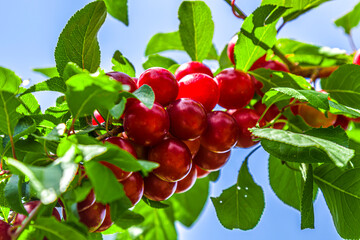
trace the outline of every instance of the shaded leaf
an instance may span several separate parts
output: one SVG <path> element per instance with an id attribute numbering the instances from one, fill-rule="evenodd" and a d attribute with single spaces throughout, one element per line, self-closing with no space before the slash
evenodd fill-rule
<path id="1" fill-rule="evenodd" d="M 112 70 L 124 73 L 130 76 L 131 77 L 135 77 L 135 69 L 132 63 L 124 56 L 122 54 L 119 50 L 115 51 L 115 52 L 111 61 L 113 63 Z"/>
<path id="2" fill-rule="evenodd" d="M 66 91 L 66 87 L 65 83 L 63 79 L 59 77 L 54 77 L 42 82 L 38 83 L 32 86 L 26 90 L 23 94 L 34 92 L 45 91 L 54 91 L 62 93 L 65 93 Z"/>
<path id="3" fill-rule="evenodd" d="M 127 0 L 104 0 L 108 13 L 114 17 L 115 18 L 122 22 L 127 26 L 129 25 L 128 12 Z"/>
<path id="4" fill-rule="evenodd" d="M 56 67 L 50 67 L 48 68 L 36 68 L 32 70 L 39 73 L 40 73 L 47 77 L 51 78 L 58 77 L 59 75 L 59 74 Z"/>
<path id="5" fill-rule="evenodd" d="M 358 25 L 360 21 L 360 3 L 358 3 L 352 10 L 343 16 L 338 19 L 334 22 L 336 26 L 341 27 L 343 28 L 346 34 L 350 34 L 352 29 Z"/>
<path id="6" fill-rule="evenodd" d="M 0 91 L 4 91 L 12 93 L 16 93 L 17 92 L 22 81 L 21 80 L 14 72 L 8 69 L 4 68 L 0 66 Z"/>

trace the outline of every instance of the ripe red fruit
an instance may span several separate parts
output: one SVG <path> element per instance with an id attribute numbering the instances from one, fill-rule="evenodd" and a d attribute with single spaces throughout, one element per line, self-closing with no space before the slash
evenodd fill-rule
<path id="1" fill-rule="evenodd" d="M 120 182 L 123 185 L 124 191 L 126 195 L 129 199 L 134 207 L 141 199 L 143 195 L 144 191 L 144 182 L 142 177 L 140 173 L 136 172 L 134 172 L 130 177 L 125 180 Z"/>
<path id="2" fill-rule="evenodd" d="M 331 114 L 333 113 L 328 112 L 328 117 L 326 117 L 324 113 L 318 110 L 317 109 L 305 104 L 303 104 L 298 107 L 299 116 L 300 115 L 308 125 L 315 128 L 319 128 L 321 127 L 326 128 L 332 125 L 336 122 L 337 115 Z"/>
<path id="3" fill-rule="evenodd" d="M 232 116 L 233 116 L 237 123 L 239 128 L 239 136 L 237 144 L 237 146 L 243 148 L 247 148 L 252 146 L 256 144 L 257 142 L 252 141 L 253 138 L 250 131 L 248 129 L 256 126 L 257 123 L 260 118 L 260 116 L 255 110 L 251 109 L 240 109 L 235 112 L 234 112 Z M 260 126 L 261 127 L 265 125 L 265 121 L 262 119 L 259 124 Z"/>
<path id="4" fill-rule="evenodd" d="M 212 72 L 211 69 L 204 64 L 200 62 L 192 61 L 193 62 L 188 62 L 180 65 L 175 72 L 175 74 L 174 74 L 178 82 L 179 81 L 185 76 L 194 73 L 202 73 L 207 75 L 211 77 L 214 77 Z"/>
<path id="5" fill-rule="evenodd" d="M 84 200 L 78 203 L 77 204 L 77 208 L 78 212 L 83 211 L 87 209 L 95 203 L 95 195 L 93 189 L 92 189 Z"/>
<path id="6" fill-rule="evenodd" d="M 25 203 L 24 206 L 25 210 L 29 213 L 31 213 L 40 203 L 40 201 L 30 201 L 32 202 Z M 25 220 L 27 216 L 22 214 L 17 214 L 13 223 L 14 226 L 19 225 Z M 52 216 L 53 216 L 59 221 L 61 221 L 61 218 L 59 213 L 57 209 L 55 207 L 52 212 Z"/>
<path id="7" fill-rule="evenodd" d="M 167 182 L 160 179 L 153 174 L 151 173 L 146 177 L 144 179 L 144 196 L 145 196 L 151 200 L 156 201 L 162 201 L 167 199 L 171 197 L 175 191 L 177 186 L 177 182 Z"/>
<path id="8" fill-rule="evenodd" d="M 96 110 L 94 111 L 94 115 L 96 119 L 96 120 L 92 117 L 92 124 L 93 126 L 97 126 L 99 124 L 95 121 L 97 120 L 100 124 L 104 123 L 105 121 L 98 111 Z"/>
<path id="9" fill-rule="evenodd" d="M 350 119 L 343 115 L 337 115 L 337 118 L 334 124 L 334 127 L 339 126 L 340 126 L 345 130 L 347 130 L 350 120 Z"/>
<path id="10" fill-rule="evenodd" d="M 198 166 L 194 163 L 195 167 L 196 165 L 197 173 L 197 178 L 203 178 L 209 175 L 211 172 L 203 169 Z"/>
<path id="11" fill-rule="evenodd" d="M 110 72 L 105 74 L 109 76 L 112 78 L 117 81 L 122 83 L 124 85 L 128 85 L 130 88 L 129 92 L 131 93 L 135 91 L 137 88 L 137 86 L 135 82 L 131 77 L 124 73 L 120 72 Z"/>
<path id="12" fill-rule="evenodd" d="M 0 240 L 11 240 L 11 236 L 9 234 L 9 230 L 11 227 L 9 224 L 2 220 L 0 220 Z"/>
<path id="13" fill-rule="evenodd" d="M 355 53 L 354 57 L 353 62 L 353 64 L 360 65 L 360 51 L 359 50 Z"/>
<path id="14" fill-rule="evenodd" d="M 79 216 L 79 220 L 89 228 L 89 232 L 93 232 L 97 230 L 102 224 L 104 222 L 106 215 L 106 206 L 100 203 L 96 202 L 95 203 L 85 210 L 83 211 L 78 211 Z"/>
<path id="15" fill-rule="evenodd" d="M 235 45 L 238 39 L 238 35 L 236 35 L 238 34 L 234 35 L 228 44 L 227 50 L 227 54 L 230 60 L 233 64 L 234 65 L 235 65 L 234 50 Z"/>
<path id="16" fill-rule="evenodd" d="M 139 144 L 147 146 L 153 145 L 157 143 L 163 139 L 169 130 L 169 118 L 167 113 L 163 107 L 157 103 L 154 103 L 153 107 L 149 109 L 143 104 L 139 100 L 130 106 L 125 112 L 123 125 L 128 138 Z"/>
<path id="17" fill-rule="evenodd" d="M 266 113 L 263 118 L 265 121 L 269 122 L 275 118 L 280 112 L 276 105 L 272 104 Z M 262 100 L 259 100 L 254 106 L 255 111 L 261 116 L 264 112 L 266 110 L 267 106 L 260 101 Z"/>
<path id="18" fill-rule="evenodd" d="M 253 97 L 255 92 L 254 88 L 253 83 L 250 77 L 247 73 L 231 68 L 221 71 L 215 78 L 218 84 L 220 92 L 220 97 L 218 103 L 221 106 L 228 109 L 236 109 L 244 107 L 248 104 Z"/>
<path id="19" fill-rule="evenodd" d="M 215 80 L 211 77 L 205 74 L 199 73 L 195 73 L 193 74 L 189 74 L 182 78 L 179 82 L 179 93 L 176 99 L 185 98 L 189 98 L 197 101 L 202 104 L 205 109 L 209 112 L 215 107 L 218 102 L 220 93 L 219 88 Z"/>
<path id="20" fill-rule="evenodd" d="M 190 171 L 187 176 L 183 179 L 177 182 L 177 187 L 175 192 L 178 193 L 182 193 L 187 191 L 195 184 L 197 177 L 197 170 L 195 165 L 192 165 L 192 167 Z"/>
<path id="21" fill-rule="evenodd" d="M 207 127 L 204 133 L 200 136 L 201 145 L 211 151 L 216 152 L 223 152 L 227 151 L 233 147 L 236 143 L 238 138 L 238 132 L 239 130 L 235 120 L 231 115 L 225 112 L 221 111 L 215 111 L 208 114 L 207 119 Z"/>
<path id="22" fill-rule="evenodd" d="M 197 138 L 193 140 L 184 140 L 183 142 L 186 144 L 189 149 L 191 153 L 192 157 L 194 157 L 198 151 L 200 147 L 200 138 Z"/>
<path id="23" fill-rule="evenodd" d="M 201 168 L 206 170 L 209 171 L 214 171 L 219 169 L 225 165 L 228 160 L 230 156 L 231 151 L 230 150 L 226 152 L 218 153 L 210 151 L 203 147 L 200 147 L 200 148 L 197 154 L 194 158 L 193 160 L 195 164 Z"/>
<path id="24" fill-rule="evenodd" d="M 186 144 L 179 140 L 170 138 L 164 140 L 155 146 L 150 149 L 148 157 L 148 161 L 156 162 L 160 164 L 160 166 L 152 171 L 157 177 L 165 181 L 173 182 L 178 181 L 184 178 L 189 172 L 191 168 L 192 162 L 192 157 L 190 151 L 186 145 Z"/>
<path id="25" fill-rule="evenodd" d="M 207 122 L 206 119 L 206 112 L 202 105 L 198 102 L 194 100 L 185 98 L 180 98 L 174 102 L 170 103 L 166 110 L 167 110 L 169 116 L 170 124 L 170 133 L 175 137 L 184 140 L 193 139 L 198 137 L 202 134 L 206 127 Z"/>
<path id="26" fill-rule="evenodd" d="M 110 207 L 107 203 L 106 208 L 106 213 L 105 218 L 102 224 L 101 225 L 95 232 L 102 232 L 106 230 L 111 227 L 113 223 L 111 219 L 110 212 Z"/>
<path id="27" fill-rule="evenodd" d="M 149 85 L 153 90 L 155 94 L 155 101 L 164 106 L 167 106 L 171 102 L 175 100 L 178 94 L 179 88 L 178 82 L 176 81 L 175 77 L 171 72 L 166 69 L 158 67 L 153 67 L 155 68 L 150 68 L 141 74 L 138 80 L 138 88 L 145 84 Z"/>

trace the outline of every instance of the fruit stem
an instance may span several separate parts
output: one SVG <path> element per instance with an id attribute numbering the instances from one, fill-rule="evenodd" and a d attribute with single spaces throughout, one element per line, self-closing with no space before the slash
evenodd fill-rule
<path id="1" fill-rule="evenodd" d="M 22 223 L 20 227 L 14 232 L 16 233 L 11 233 L 11 240 L 17 240 L 20 235 L 26 228 L 34 217 L 36 216 L 39 211 L 41 206 L 42 206 L 42 203 L 41 203 L 36 206 L 36 207 Z M 13 228 L 10 229 L 10 230 L 11 231 Z"/>
<path id="2" fill-rule="evenodd" d="M 10 134 L 9 136 L 11 144 L 13 158 L 16 159 L 17 159 L 16 156 L 14 143 L 13 136 Z M 2 164 L 3 158 L 1 161 L 1 167 L 2 169 Z"/>
<path id="3" fill-rule="evenodd" d="M 232 7 L 232 10 L 235 16 L 239 18 L 244 20 L 247 16 L 240 8 L 235 5 L 235 1 L 233 0 L 223 0 L 227 3 Z"/>
<path id="4" fill-rule="evenodd" d="M 112 136 L 115 136 L 120 133 L 123 132 L 123 127 L 121 126 L 117 126 L 119 127 L 116 127 L 110 131 L 105 133 L 106 134 L 101 135 L 95 138 L 98 140 L 100 140 L 100 141 Z"/>
<path id="5" fill-rule="evenodd" d="M 259 146 L 258 146 L 251 151 L 245 158 L 245 161 L 249 159 L 252 154 L 258 150 L 261 146 L 260 144 Z"/>
<path id="6" fill-rule="evenodd" d="M 350 45 L 353 51 L 357 51 L 357 48 L 355 43 L 351 32 L 349 32 L 348 37 Z"/>

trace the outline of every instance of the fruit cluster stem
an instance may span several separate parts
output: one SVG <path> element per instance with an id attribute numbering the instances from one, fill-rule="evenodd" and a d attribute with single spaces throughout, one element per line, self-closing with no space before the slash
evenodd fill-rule
<path id="1" fill-rule="evenodd" d="M 114 136 L 115 136 L 123 131 L 123 127 L 121 126 L 117 126 L 119 127 L 116 127 L 110 131 L 109 131 L 104 134 L 97 137 L 96 138 L 96 139 L 101 141 L 109 137 Z"/>

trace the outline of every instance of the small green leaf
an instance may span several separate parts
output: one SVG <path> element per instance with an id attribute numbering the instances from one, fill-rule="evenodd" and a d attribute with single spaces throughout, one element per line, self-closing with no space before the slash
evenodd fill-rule
<path id="1" fill-rule="evenodd" d="M 143 68 L 146 69 L 154 67 L 160 67 L 168 69 L 170 67 L 175 64 L 177 64 L 175 61 L 169 58 L 156 54 L 152 55 L 150 55 L 146 61 L 146 62 L 143 63 Z"/>
<path id="2" fill-rule="evenodd" d="M 34 115 L 41 114 L 41 111 L 40 106 L 37 100 L 34 96 L 33 94 L 26 94 L 24 95 L 20 95 L 18 99 L 20 100 L 21 104 L 16 110 L 19 113 L 25 115 Z"/>
<path id="3" fill-rule="evenodd" d="M 350 34 L 352 29 L 358 25 L 360 21 L 360 3 L 359 3 L 353 7 L 351 11 L 346 14 L 338 19 L 334 22 L 336 26 L 341 27 L 343 28 L 346 34 Z"/>
<path id="4" fill-rule="evenodd" d="M 149 199 L 144 196 L 143 195 L 142 199 L 146 204 L 153 208 L 155 208 L 160 209 L 169 207 L 169 205 L 160 201 L 154 201 Z"/>
<path id="5" fill-rule="evenodd" d="M 0 217 L 1 217 L 5 220 L 3 221 L 9 222 L 7 221 L 10 211 L 10 207 L 6 200 L 5 193 L 5 188 L 8 182 L 7 180 L 3 180 L 1 181 L 0 182 Z"/>
<path id="6" fill-rule="evenodd" d="M 111 109 L 110 110 L 111 115 L 115 118 L 118 119 L 121 117 L 125 109 L 126 103 L 127 102 L 126 98 L 123 97 L 119 103 L 117 104 Z"/>
<path id="7" fill-rule="evenodd" d="M 314 218 L 313 197 L 313 169 L 311 164 L 308 164 L 304 174 L 305 178 L 304 188 L 303 189 L 301 203 L 301 229 L 305 229 L 307 228 L 314 229 Z"/>
<path id="8" fill-rule="evenodd" d="M 129 25 L 128 12 L 128 7 L 127 0 L 104 0 L 108 13 L 114 17 L 115 18 L 122 22 L 127 26 Z"/>
<path id="9" fill-rule="evenodd" d="M 145 84 L 143 85 L 135 91 L 133 93 L 134 96 L 141 101 L 144 105 L 150 109 L 152 108 L 155 100 L 155 95 L 151 87 Z"/>
<path id="10" fill-rule="evenodd" d="M 261 129 L 252 128 L 251 130 L 254 136 L 261 138 L 261 144 L 266 151 L 272 155 L 284 161 L 308 163 L 314 163 L 331 162 L 340 167 L 345 167 L 350 160 L 354 155 L 354 150 L 347 148 L 325 139 L 304 134 L 295 133 L 283 130 L 271 129 L 267 128 Z"/>
<path id="11" fill-rule="evenodd" d="M 20 104 L 20 102 L 18 98 L 16 98 L 14 94 L 8 92 L 0 91 L 0 131 L 7 134 L 8 136 L 13 135 L 14 129 L 16 125 L 21 117 L 21 116 L 17 111 L 16 113 L 16 109 Z"/>
<path id="12" fill-rule="evenodd" d="M 59 74 L 56 67 L 52 67 L 48 68 L 37 68 L 33 69 L 33 71 L 43 74 L 45 76 L 50 78 L 59 77 Z"/>
<path id="13" fill-rule="evenodd" d="M 208 55 L 211 49 L 212 45 L 212 40 L 214 32 L 214 23 L 213 23 L 210 9 L 205 2 L 201 1 L 183 1 L 179 8 L 178 15 L 180 21 L 179 30 L 181 41 L 184 48 L 193 61 L 201 61 L 205 59 Z"/>
<path id="14" fill-rule="evenodd" d="M 248 163 L 247 158 L 243 163 L 239 172 L 237 183 L 229 188 L 223 191 L 219 197 L 210 197 L 215 207 L 218 218 L 223 226 L 228 229 L 237 229 L 248 230 L 254 228 L 259 221 L 263 212 L 265 205 L 263 189 L 255 183 L 248 169 Z"/>
<path id="15" fill-rule="evenodd" d="M 54 77 L 42 82 L 38 83 L 32 86 L 26 90 L 23 94 L 34 92 L 45 91 L 54 91 L 62 93 L 65 93 L 66 91 L 66 87 L 65 83 L 63 79 L 59 77 Z"/>
<path id="16" fill-rule="evenodd" d="M 123 229 L 126 229 L 132 226 L 140 224 L 145 220 L 143 216 L 132 211 L 128 210 L 122 214 L 115 220 L 114 221 L 115 224 Z"/>
<path id="17" fill-rule="evenodd" d="M 130 76 L 131 77 L 135 77 L 135 69 L 132 63 L 124 56 L 122 54 L 118 49 L 114 54 L 112 60 L 113 65 L 112 70 L 124 73 Z"/>
<path id="18" fill-rule="evenodd" d="M 28 214 L 23 205 L 21 200 L 22 198 L 22 183 L 24 182 L 24 178 L 17 176 L 19 175 L 12 175 L 4 190 L 6 200 L 9 205 L 13 211 L 26 215 L 28 215 Z"/>
<path id="19" fill-rule="evenodd" d="M 184 48 L 181 42 L 180 35 L 178 31 L 174 32 L 166 33 L 158 33 L 153 36 L 148 43 L 145 52 L 145 56 L 147 56 L 165 51 L 172 50 L 184 50 Z"/>
<path id="20" fill-rule="evenodd" d="M 21 80 L 14 72 L 8 69 L 4 68 L 0 66 L 0 91 L 4 91 L 12 93 L 16 93 L 17 92 L 22 81 Z"/>
<path id="21" fill-rule="evenodd" d="M 74 62 L 83 69 L 86 69 L 91 72 L 95 72 L 100 64 L 100 51 L 97 39 L 97 34 L 106 17 L 106 8 L 103 1 L 96 1 L 90 3 L 73 15 L 63 30 L 59 38 L 55 51 L 56 67 L 61 77 L 68 62 Z"/>

